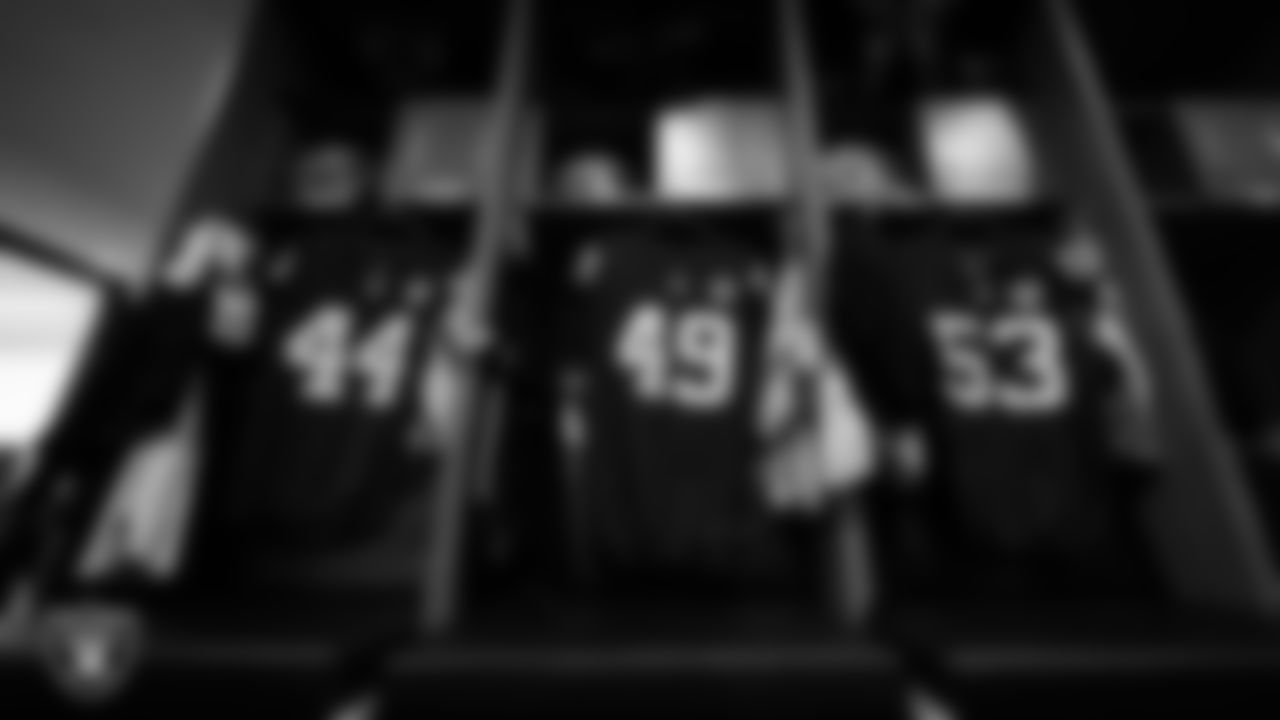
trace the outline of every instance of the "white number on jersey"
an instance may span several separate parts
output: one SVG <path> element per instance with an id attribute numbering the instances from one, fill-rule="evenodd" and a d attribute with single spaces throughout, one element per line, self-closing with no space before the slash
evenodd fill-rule
<path id="1" fill-rule="evenodd" d="M 940 312 L 931 319 L 935 341 L 940 345 L 946 380 L 946 391 L 952 405 L 959 410 L 972 413 L 997 409 L 1017 415 L 1046 414 L 1058 411 L 1071 400 L 1071 381 L 1060 327 L 1048 316 L 1022 314 L 1005 316 L 986 323 L 970 314 L 955 312 Z M 1016 377 L 1002 377 L 994 367 L 987 351 L 988 347 L 1016 350 L 1018 361 Z"/>
<path id="2" fill-rule="evenodd" d="M 1016 315 L 1001 319 L 991 327 L 992 339 L 998 346 L 1019 348 L 1019 377 L 1010 379 L 997 385 L 1000 406 L 1014 414 L 1040 414 L 1058 411 L 1070 401 L 1071 382 L 1061 329 L 1052 319 L 1042 315 Z"/>
<path id="3" fill-rule="evenodd" d="M 684 372 L 678 372 L 671 387 L 673 397 L 685 407 L 703 410 L 714 410 L 724 405 L 731 398 L 737 378 L 737 347 L 736 326 L 724 312 L 707 309 L 695 309 L 684 312 L 675 328 L 675 358 Z"/>
<path id="4" fill-rule="evenodd" d="M 299 374 L 301 395 L 307 402 L 320 407 L 331 407 L 345 402 L 352 374 L 363 378 L 366 390 L 365 401 L 370 410 L 387 411 L 400 395 L 405 378 L 414 318 L 407 312 L 395 313 L 381 322 L 363 339 L 356 339 L 355 312 L 348 306 L 331 302 L 320 307 L 285 338 L 284 362 Z"/>
<path id="5" fill-rule="evenodd" d="M 732 318 L 722 311 L 711 309 L 669 310 L 655 303 L 646 303 L 637 307 L 628 315 L 615 348 L 615 359 L 630 376 L 637 397 L 648 403 L 670 403 L 686 410 L 713 411 L 723 407 L 731 398 L 737 383 L 738 343 L 737 328 Z"/>
<path id="6" fill-rule="evenodd" d="M 669 355 L 667 336 L 667 313 L 657 304 L 644 304 L 632 311 L 624 325 L 616 350 L 616 361 L 630 373 L 635 394 L 643 401 L 654 403 L 660 402 L 668 395 Z"/>
<path id="7" fill-rule="evenodd" d="M 334 302 L 321 306 L 286 337 L 284 348 L 284 362 L 299 375 L 301 396 L 309 403 L 321 407 L 329 407 L 340 403 L 344 395 L 348 371 L 348 349 L 353 331 L 354 317 L 349 307 Z"/>
<path id="8" fill-rule="evenodd" d="M 400 392 L 404 379 L 412 335 L 412 317 L 407 313 L 398 313 L 386 319 L 374 330 L 366 341 L 355 350 L 354 369 L 365 378 L 368 393 L 366 397 L 370 408 L 376 411 L 386 411 L 393 405 Z"/>
<path id="9" fill-rule="evenodd" d="M 979 412 L 991 406 L 993 401 L 993 381 L 988 363 L 981 346 L 980 326 L 976 318 L 969 314 L 948 312 L 940 312 L 932 317 L 932 328 L 935 340 L 940 347 L 944 373 L 946 377 L 946 391 L 951 403 L 955 408 L 967 412 Z"/>

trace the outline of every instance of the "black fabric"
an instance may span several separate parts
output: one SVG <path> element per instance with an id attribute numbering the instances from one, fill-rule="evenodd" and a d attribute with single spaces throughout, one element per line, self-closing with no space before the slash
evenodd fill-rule
<path id="1" fill-rule="evenodd" d="M 947 223 L 867 227 L 863 237 L 845 235 L 847 245 L 865 244 L 872 249 L 843 250 L 847 261 L 836 266 L 832 322 L 845 359 L 856 371 L 879 415 L 890 425 L 915 422 L 925 427 L 931 442 L 931 475 L 916 489 L 879 488 L 873 493 L 887 574 L 892 590 L 962 588 L 971 593 L 1066 594 L 1064 588 L 1114 586 L 1125 573 L 1156 576 L 1141 537 L 1140 506 L 1151 478 L 1140 482 L 1112 456 L 1105 404 L 1119 388 L 1119 367 L 1093 340 L 1089 326 L 1097 309 L 1095 288 L 1065 277 L 1053 260 L 1056 235 L 1044 229 L 994 221 L 985 227 L 956 228 Z M 1064 383 L 1060 397 L 1050 393 L 1020 412 L 992 400 L 990 387 L 967 410 L 948 389 L 966 370 L 948 361 L 939 323 L 941 311 L 956 314 L 950 321 L 973 357 L 999 385 L 1053 389 L 1033 380 L 1054 374 Z M 1039 284 L 1040 308 L 1016 309 L 1015 288 L 1028 279 Z M 1033 374 L 1026 351 L 1042 344 L 1049 373 Z M 880 267 L 880 277 L 855 285 L 869 267 Z"/>
<path id="2" fill-rule="evenodd" d="M 974 326 L 971 348 L 983 357 L 994 382 L 1007 390 L 1020 386 L 1031 391 L 1024 398 L 1033 405 L 1019 411 L 1007 402 L 968 409 L 949 401 L 942 428 L 949 441 L 947 463 L 955 510 L 966 535 L 1007 548 L 1100 541 L 1083 537 L 1106 533 L 1102 514 L 1110 504 L 1107 498 L 1108 441 L 1103 402 L 1117 390 L 1116 369 L 1092 342 L 1089 326 L 1094 309 L 1056 274 L 1049 263 L 1050 246 L 1032 235 L 1022 244 L 973 251 L 973 261 L 984 266 L 985 280 L 970 276 L 956 249 L 920 247 L 922 254 L 943 254 L 921 259 L 921 292 L 931 298 L 931 321 L 937 323 L 940 311 L 956 313 Z M 1022 281 L 1037 283 L 1044 296 L 1039 309 L 1016 309 L 1012 294 Z M 1045 353 L 1041 373 L 1033 365 L 1036 351 Z M 942 382 L 963 382 L 960 378 L 941 376 Z M 1005 340 L 996 336 L 1006 330 Z"/>
<path id="3" fill-rule="evenodd" d="M 191 322 L 193 306 L 189 303 L 165 304 L 119 296 L 111 299 L 88 352 L 87 361 L 39 449 L 38 461 L 21 492 L 10 498 L 4 511 L 1 563 L 8 579 L 33 573 L 50 581 L 58 576 L 85 539 L 93 518 L 110 490 L 115 471 L 132 442 L 167 423 L 176 411 L 187 369 L 199 353 L 199 328 Z"/>
<path id="4" fill-rule="evenodd" d="M 258 271 L 260 325 L 251 346 L 221 355 L 210 377 L 209 473 L 205 483 L 211 516 L 200 536 L 200 553 L 212 568 L 238 574 L 251 567 L 268 580 L 407 582 L 417 572 L 432 464 L 430 452 L 415 435 L 421 418 L 419 402 L 428 347 L 438 314 L 447 298 L 449 275 L 456 260 L 456 243 L 410 231 L 410 227 L 355 220 L 276 228 Z M 342 367 L 328 391 L 308 395 L 308 382 L 320 382 L 312 391 L 325 387 L 325 357 L 309 377 L 305 345 L 295 345 L 309 330 L 320 330 L 316 353 L 336 352 Z"/>
<path id="5" fill-rule="evenodd" d="M 53 593 L 122 592 L 136 599 L 153 589 L 140 578 L 117 578 L 104 587 L 85 588 L 69 573 L 124 455 L 138 440 L 173 423 L 184 400 L 199 386 L 204 400 L 203 460 L 190 551 L 179 582 L 169 590 L 185 597 L 231 592 L 229 584 L 270 582 L 282 593 L 290 583 L 335 588 L 348 584 L 413 588 L 418 577 L 433 458 L 417 436 L 427 347 L 463 242 L 428 231 L 409 218 L 375 221 L 368 217 L 303 218 L 274 216 L 255 220 L 256 249 L 249 270 L 237 278 L 218 276 L 192 287 L 161 286 L 141 304 L 122 307 L 104 329 L 95 358 L 51 438 L 34 486 L 18 505 L 40 510 L 23 514 L 22 542 L 5 542 L 6 551 L 22 555 L 22 566 L 40 565 Z M 310 407 L 299 394 L 298 356 L 289 356 L 287 341 L 324 306 L 348 315 L 349 326 L 334 339 L 343 345 L 340 392 L 329 401 Z M 257 325 L 248 346 L 223 344 L 215 318 L 233 286 L 253 297 Z M 377 379 L 393 379 L 372 402 Z"/>
<path id="6" fill-rule="evenodd" d="M 585 450 L 566 456 L 571 509 L 592 567 L 664 577 L 679 585 L 682 575 L 750 575 L 777 558 L 755 476 L 756 440 L 755 411 L 770 274 L 766 260 L 732 239 L 698 227 L 604 235 L 581 247 L 575 267 L 595 266 L 591 277 L 578 276 L 559 330 L 565 370 L 578 373 L 584 384 L 579 395 L 562 386 L 561 407 L 578 406 L 587 420 Z M 623 358 L 645 322 L 651 322 L 657 362 L 669 363 L 650 386 L 645 367 L 628 366 Z M 699 365 L 683 343 L 712 342 L 712 333 L 726 344 L 707 348 L 718 365 Z M 659 587 L 656 579 L 641 585 Z"/>

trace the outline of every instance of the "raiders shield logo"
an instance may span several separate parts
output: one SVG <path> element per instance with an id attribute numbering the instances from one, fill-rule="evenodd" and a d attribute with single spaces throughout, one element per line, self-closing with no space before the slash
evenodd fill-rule
<path id="1" fill-rule="evenodd" d="M 56 686 L 70 698 L 82 702 L 97 703 L 109 700 L 120 691 L 138 664 L 142 648 L 142 628 L 135 615 L 125 609 L 102 606 L 87 606 L 54 611 L 43 621 L 37 636 L 37 653 Z"/>

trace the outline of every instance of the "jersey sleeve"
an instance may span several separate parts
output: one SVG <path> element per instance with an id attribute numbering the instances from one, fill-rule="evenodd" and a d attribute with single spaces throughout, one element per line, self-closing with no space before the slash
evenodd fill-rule
<path id="1" fill-rule="evenodd" d="M 217 281 L 246 276 L 254 259 L 252 239 L 243 227 L 231 219 L 219 216 L 212 216 L 196 220 L 182 236 L 171 254 L 162 265 L 158 277 L 157 286 L 164 292 L 183 294 L 199 292 Z"/>
<path id="2" fill-rule="evenodd" d="M 269 258 L 257 248 L 251 235 L 243 226 L 227 218 L 213 216 L 194 221 L 162 268 L 157 283 L 157 295 L 163 304 L 203 317 L 191 318 L 203 329 L 211 343 L 227 350 L 243 349 L 255 335 L 260 306 L 261 283 L 268 274 L 264 266 L 270 261 L 288 258 Z"/>

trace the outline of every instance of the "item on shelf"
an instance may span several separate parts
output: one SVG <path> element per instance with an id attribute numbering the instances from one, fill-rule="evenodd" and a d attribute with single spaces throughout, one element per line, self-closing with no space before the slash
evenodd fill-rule
<path id="1" fill-rule="evenodd" d="M 782 114 L 778 103 L 763 99 L 713 97 L 669 106 L 662 110 L 654 126 L 658 192 L 663 198 L 679 200 L 744 200 L 777 199 L 788 187 L 786 150 L 783 140 Z"/>
<path id="2" fill-rule="evenodd" d="M 294 207 L 301 212 L 312 214 L 323 214 L 346 211 L 361 203 L 370 187 L 369 159 L 361 147 L 344 139 L 334 138 L 303 148 L 295 163 L 294 174 Z"/>
<path id="3" fill-rule="evenodd" d="M 445 101 L 437 100 L 427 101 L 420 100 L 407 103 L 399 113 L 392 156 L 388 165 L 387 192 L 388 200 L 396 204 L 443 204 L 466 201 L 474 196 L 478 155 L 485 125 L 485 108 L 481 102 L 461 100 Z"/>
<path id="4" fill-rule="evenodd" d="M 623 161 L 615 155 L 602 151 L 588 151 L 576 154 L 565 161 L 557 179 L 557 185 L 560 197 L 573 202 L 593 204 L 622 202 L 635 196 L 636 192 Z"/>
<path id="5" fill-rule="evenodd" d="M 833 145 L 823 152 L 820 162 L 820 169 L 825 190 L 829 198 L 837 202 L 872 206 L 895 207 L 914 207 L 924 203 L 923 194 L 908 182 L 886 153 L 870 145 L 850 142 Z"/>
<path id="6" fill-rule="evenodd" d="M 926 99 L 920 110 L 925 166 L 932 192 L 941 203 L 956 205 L 994 205 L 1023 204 L 1033 201 L 1040 192 L 1039 169 L 1028 132 L 1018 110 L 1010 98 L 992 93 Z"/>
<path id="7" fill-rule="evenodd" d="M 482 146 L 491 121 L 489 105 L 481 99 L 418 99 L 407 102 L 401 109 L 395 121 L 392 151 L 385 170 L 384 198 L 394 205 L 448 205 L 469 202 L 476 197 Z M 526 156 L 520 169 L 527 188 L 532 185 L 533 158 Z M 523 150 L 533 150 L 530 142 Z"/>
<path id="8" fill-rule="evenodd" d="M 1221 199 L 1266 205 L 1280 204 L 1280 102 L 1257 101 L 1185 101 L 1174 104 L 1175 122 L 1188 149 L 1199 185 L 1204 192 Z"/>

